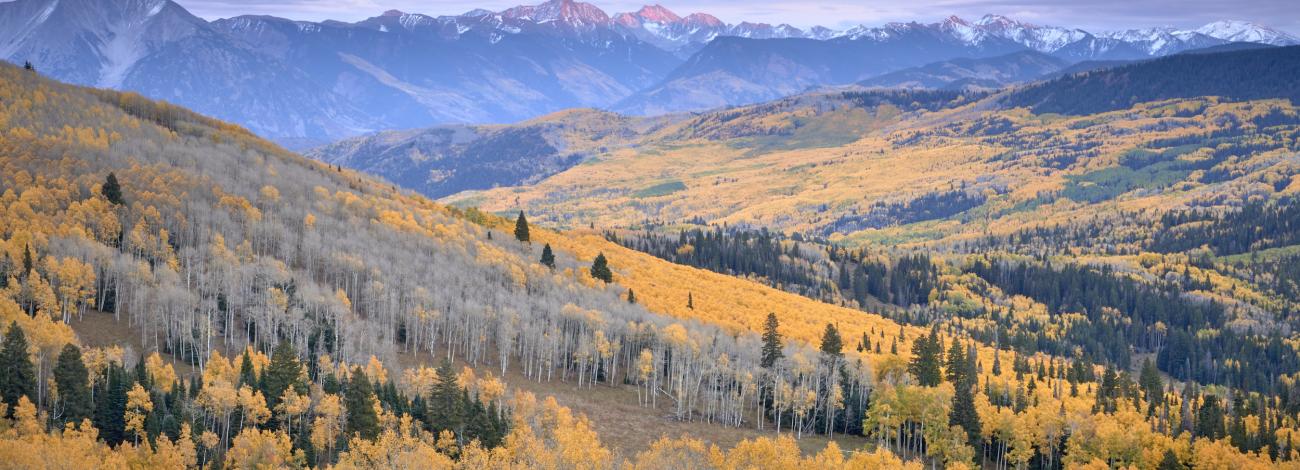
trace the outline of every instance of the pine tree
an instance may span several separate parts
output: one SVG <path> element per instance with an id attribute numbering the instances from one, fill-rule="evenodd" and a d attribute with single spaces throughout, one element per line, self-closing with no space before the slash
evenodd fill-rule
<path id="1" fill-rule="evenodd" d="M 1212 439 L 1218 439 L 1225 436 L 1224 415 L 1224 411 L 1217 396 L 1207 394 L 1204 398 L 1204 402 L 1197 411 L 1194 434 L 1198 437 L 1204 437 Z"/>
<path id="2" fill-rule="evenodd" d="M 600 252 L 594 260 L 590 270 L 591 276 L 596 279 L 603 281 L 607 283 L 612 282 L 612 272 L 608 266 L 607 258 Z"/>
<path id="3" fill-rule="evenodd" d="M 102 382 L 102 389 L 96 393 L 95 408 L 93 420 L 93 424 L 100 432 L 100 437 L 107 443 L 114 446 L 122 442 L 125 438 L 125 413 L 127 401 L 127 393 L 131 386 L 132 382 L 127 371 L 116 365 L 111 365 Z"/>
<path id="4" fill-rule="evenodd" d="M 693 294 L 690 292 L 688 292 L 687 308 L 692 310 L 694 309 L 693 298 Z"/>
<path id="5" fill-rule="evenodd" d="M 1150 411 L 1154 411 L 1155 407 L 1163 400 L 1163 394 L 1164 384 L 1153 362 L 1148 357 L 1143 363 L 1139 378 L 1139 385 L 1143 391 L 1144 397 L 1148 402 Z"/>
<path id="6" fill-rule="evenodd" d="M 24 249 L 23 264 L 23 271 L 21 274 L 20 278 L 25 279 L 31 272 L 34 266 L 33 256 L 31 251 L 30 244 L 26 244 Z"/>
<path id="7" fill-rule="evenodd" d="M 842 339 L 834 324 L 828 323 L 824 331 L 820 344 L 820 351 L 827 357 L 834 357 L 838 358 L 843 356 L 843 346 Z"/>
<path id="8" fill-rule="evenodd" d="M 931 332 L 930 336 L 922 335 L 913 342 L 912 352 L 913 356 L 912 360 L 908 367 L 909 371 L 914 375 L 921 386 L 937 386 L 943 379 L 941 368 L 942 354 L 941 346 L 936 327 Z"/>
<path id="9" fill-rule="evenodd" d="M 301 382 L 302 366 L 293 347 L 286 341 L 282 341 L 273 349 L 271 361 L 264 372 L 262 382 L 262 390 L 268 407 L 273 410 L 286 390 L 293 388 L 297 394 L 306 394 L 306 384 Z"/>
<path id="10" fill-rule="evenodd" d="M 247 385 L 251 387 L 257 387 L 258 382 L 254 366 L 251 360 L 251 350 L 246 350 L 242 356 L 240 368 L 239 382 L 235 385 L 238 386 Z"/>
<path id="11" fill-rule="evenodd" d="M 963 374 L 960 381 L 955 383 L 955 390 L 949 415 L 950 425 L 960 426 L 967 433 L 967 442 L 973 447 L 978 449 L 981 439 L 981 421 L 974 402 L 976 380 L 975 376 L 967 376 Z"/>
<path id="12" fill-rule="evenodd" d="M 627 302 L 630 304 L 635 304 L 636 302 L 636 298 L 633 290 L 629 288 L 627 294 Z"/>
<path id="13" fill-rule="evenodd" d="M 34 72 L 35 68 L 33 64 L 29 61 L 25 61 L 24 66 L 25 70 Z"/>
<path id="14" fill-rule="evenodd" d="M 88 371 L 82 359 L 80 348 L 72 344 L 66 344 L 59 355 L 53 372 L 58 391 L 59 399 L 62 405 L 62 417 L 65 422 L 78 423 L 82 420 L 90 417 L 93 410 L 89 385 Z"/>
<path id="15" fill-rule="evenodd" d="M 101 192 L 108 201 L 116 205 L 124 205 L 125 202 L 120 184 L 114 173 L 110 172 L 101 188 Z"/>
<path id="16" fill-rule="evenodd" d="M 1184 470 L 1186 467 L 1179 461 L 1177 456 L 1172 449 L 1167 449 L 1164 454 L 1159 465 L 1158 470 Z"/>
<path id="17" fill-rule="evenodd" d="M 951 383 L 955 385 L 960 384 L 966 377 L 967 359 L 964 350 L 958 341 L 953 341 L 949 349 L 946 363 L 945 378 Z"/>
<path id="18" fill-rule="evenodd" d="M 26 396 L 34 402 L 36 398 L 36 374 L 28 352 L 28 343 L 22 330 L 14 320 L 10 326 L 4 337 L 3 344 L 0 348 L 0 394 L 11 415 L 21 397 Z"/>
<path id="19" fill-rule="evenodd" d="M 523 211 L 520 211 L 515 225 L 514 234 L 517 240 L 523 242 L 530 242 L 530 237 L 528 224 Z"/>
<path id="20" fill-rule="evenodd" d="M 760 363 L 761 367 L 771 369 L 783 356 L 783 352 L 782 337 L 778 330 L 779 323 L 775 313 L 770 312 L 766 319 L 762 336 L 763 343 Z"/>
<path id="21" fill-rule="evenodd" d="M 378 435 L 379 429 L 378 418 L 374 409 L 375 397 L 372 386 L 362 369 L 358 366 L 353 369 L 351 379 L 348 383 L 345 393 L 344 399 L 347 412 L 346 431 L 349 436 L 356 434 L 365 439 L 373 439 Z"/>
<path id="22" fill-rule="evenodd" d="M 540 263 L 545 266 L 554 270 L 555 266 L 555 258 L 551 247 L 549 244 L 545 244 L 541 254 Z"/>
<path id="23" fill-rule="evenodd" d="M 445 359 L 437 367 L 437 381 L 434 385 L 428 404 L 427 424 L 435 434 L 443 430 L 459 431 L 462 424 L 462 404 L 460 400 L 460 391 L 451 362 Z"/>

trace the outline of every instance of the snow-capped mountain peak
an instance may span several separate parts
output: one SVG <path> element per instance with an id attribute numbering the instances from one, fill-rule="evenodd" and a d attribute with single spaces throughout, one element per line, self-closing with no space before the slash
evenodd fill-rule
<path id="1" fill-rule="evenodd" d="M 1195 30 L 1195 32 L 1211 37 L 1232 42 L 1252 42 L 1276 45 L 1291 45 L 1300 44 L 1300 38 L 1278 30 L 1246 21 L 1234 20 L 1225 20 L 1210 23 Z"/>
<path id="2" fill-rule="evenodd" d="M 661 24 L 679 22 L 682 18 L 662 5 L 656 4 L 654 5 L 646 5 L 636 12 L 635 15 L 645 21 Z"/>
<path id="3" fill-rule="evenodd" d="M 519 6 L 508 9 L 501 13 L 503 18 L 514 20 L 524 20 L 540 24 L 547 23 L 556 23 L 584 29 L 611 24 L 611 19 L 604 11 L 592 4 L 570 0 L 552 0 L 538 5 Z"/>

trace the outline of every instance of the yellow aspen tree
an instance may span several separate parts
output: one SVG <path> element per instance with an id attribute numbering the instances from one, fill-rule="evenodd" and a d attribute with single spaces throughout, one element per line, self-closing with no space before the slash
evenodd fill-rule
<path id="1" fill-rule="evenodd" d="M 135 443 L 139 444 L 140 438 L 145 435 L 145 420 L 150 412 L 153 410 L 153 404 L 148 391 L 146 390 L 137 382 L 127 394 L 127 399 L 126 410 L 124 414 L 125 425 L 125 429 L 133 434 L 135 438 Z"/>

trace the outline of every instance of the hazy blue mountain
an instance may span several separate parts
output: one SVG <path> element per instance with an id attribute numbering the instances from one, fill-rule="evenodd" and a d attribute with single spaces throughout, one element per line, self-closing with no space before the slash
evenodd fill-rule
<path id="1" fill-rule="evenodd" d="M 971 89 L 996 89 L 1012 84 L 1033 81 L 1044 75 L 1062 69 L 1070 64 L 1065 60 L 1032 50 L 1026 50 L 1005 55 L 987 58 L 962 58 L 932 63 L 889 73 L 858 82 L 861 86 L 879 88 Z"/>

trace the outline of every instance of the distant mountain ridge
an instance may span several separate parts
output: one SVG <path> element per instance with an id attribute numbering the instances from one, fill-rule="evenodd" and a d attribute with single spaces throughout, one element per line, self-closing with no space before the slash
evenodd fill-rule
<path id="1" fill-rule="evenodd" d="M 1085 115 L 1129 108 L 1136 103 L 1181 98 L 1215 96 L 1233 100 L 1277 98 L 1289 99 L 1293 103 L 1300 103 L 1300 87 L 1295 86 L 1295 77 L 1300 76 L 1300 45 L 1175 55 L 1106 69 L 1073 74 L 1022 88 L 1011 93 L 1002 100 L 1007 106 L 1031 108 L 1035 113 L 1055 113 L 1071 115 Z"/>
<path id="2" fill-rule="evenodd" d="M 1073 29 L 1033 25 L 990 14 L 974 22 L 952 17 L 938 23 L 899 23 L 841 31 L 747 22 L 727 23 L 703 11 L 682 15 L 656 4 L 631 12 L 609 14 L 594 5 L 573 0 L 556 0 L 497 11 L 477 10 L 453 16 L 431 16 L 392 10 L 358 22 L 306 22 L 266 16 L 240 16 L 208 22 L 169 0 L 19 0 L 0 4 L 0 58 L 19 64 L 31 60 L 42 73 L 69 82 L 135 91 L 249 127 L 253 131 L 299 149 L 377 130 L 426 127 L 439 124 L 513 122 L 568 108 L 589 107 L 648 114 L 697 110 L 758 102 L 829 85 L 843 85 L 910 67 L 960 58 L 980 59 L 1031 49 L 1066 61 L 1150 58 L 1239 40 L 1284 45 L 1300 42 L 1289 34 L 1247 22 L 1223 21 L 1190 31 L 1158 29 L 1099 34 Z"/>
<path id="3" fill-rule="evenodd" d="M 896 71 L 861 81 L 856 84 L 872 88 L 914 88 L 931 89 L 986 90 L 1001 88 L 1008 85 L 1036 80 L 1044 75 L 1060 70 L 1069 65 L 1069 61 L 1031 50 L 993 57 L 980 59 L 954 59 Z"/>

